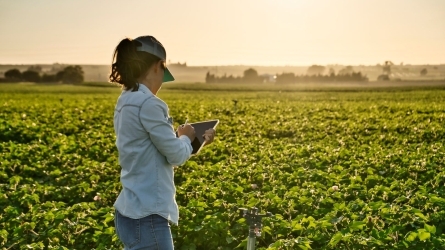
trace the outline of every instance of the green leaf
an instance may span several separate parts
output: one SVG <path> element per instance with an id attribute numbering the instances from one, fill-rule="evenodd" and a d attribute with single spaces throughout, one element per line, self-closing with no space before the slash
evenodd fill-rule
<path id="1" fill-rule="evenodd" d="M 406 240 L 411 242 L 415 240 L 417 236 L 417 233 L 413 232 L 410 232 L 408 236 L 407 235 Z"/>
<path id="2" fill-rule="evenodd" d="M 430 197 L 430 201 L 437 204 L 442 205 L 442 206 L 445 205 L 445 200 L 444 198 L 433 195 L 433 196 Z"/>
<path id="3" fill-rule="evenodd" d="M 229 236 L 226 237 L 226 242 L 229 244 L 233 242 L 234 238 L 235 237 Z"/>
<path id="4" fill-rule="evenodd" d="M 341 232 L 337 232 L 331 239 L 329 243 L 329 246 L 334 247 L 338 244 L 343 237 L 342 233 Z"/>
<path id="5" fill-rule="evenodd" d="M 106 214 L 108 215 L 105 217 L 104 223 L 105 225 L 109 222 L 114 220 L 114 216 Z"/>
<path id="6" fill-rule="evenodd" d="M 0 230 L 0 236 L 4 238 L 5 240 L 7 238 L 8 234 L 8 233 L 5 229 L 1 229 L 3 230 Z"/>
<path id="7" fill-rule="evenodd" d="M 264 226 L 262 229 L 262 231 L 270 235 L 273 234 L 270 232 L 272 232 L 271 228 L 268 226 Z"/>
<path id="8" fill-rule="evenodd" d="M 427 224 L 424 224 L 425 230 L 430 233 L 435 234 L 436 232 L 436 227 L 434 226 L 435 225 L 431 226 Z"/>
<path id="9" fill-rule="evenodd" d="M 245 218 L 241 218 L 237 220 L 237 223 L 243 224 L 247 221 L 246 220 Z"/>
<path id="10" fill-rule="evenodd" d="M 345 208 L 346 206 L 345 202 L 343 202 L 339 204 L 337 203 L 335 203 L 334 206 L 335 210 L 341 210 Z"/>
<path id="11" fill-rule="evenodd" d="M 370 206 L 373 210 L 377 210 L 383 206 L 384 206 L 384 203 L 382 201 L 378 201 L 376 202 L 370 202 L 369 204 L 369 208 Z"/>
<path id="12" fill-rule="evenodd" d="M 349 228 L 355 231 L 358 230 L 362 230 L 366 223 L 361 221 L 354 221 L 349 224 Z"/>
<path id="13" fill-rule="evenodd" d="M 425 231 L 425 229 L 419 229 L 418 232 L 418 237 L 421 241 L 425 241 L 425 240 L 430 238 L 431 234 L 430 233 Z"/>
<path id="14" fill-rule="evenodd" d="M 337 218 L 333 218 L 331 221 L 332 224 L 336 224 L 340 222 L 344 219 L 344 216 L 341 216 Z"/>
<path id="15" fill-rule="evenodd" d="M 104 234 L 110 235 L 114 235 L 115 234 L 115 230 L 114 227 L 109 227 L 105 229 Z"/>
<path id="16" fill-rule="evenodd" d="M 303 226 L 299 223 L 297 222 L 299 221 L 292 221 L 292 231 L 299 231 L 303 230 Z"/>
<path id="17" fill-rule="evenodd" d="M 240 248 L 245 249 L 245 248 L 247 245 L 247 238 L 246 238 L 240 242 L 237 246 L 236 249 Z"/>
<path id="18" fill-rule="evenodd" d="M 418 212 L 414 214 L 416 215 L 416 216 L 426 221 L 428 221 L 428 218 L 424 215 L 421 213 Z"/>

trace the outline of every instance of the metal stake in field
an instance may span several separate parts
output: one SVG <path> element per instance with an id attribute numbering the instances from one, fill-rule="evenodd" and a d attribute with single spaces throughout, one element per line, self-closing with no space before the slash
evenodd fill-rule
<path id="1" fill-rule="evenodd" d="M 262 223 L 262 218 L 265 217 L 271 217 L 272 213 L 268 212 L 265 214 L 258 214 L 258 208 L 254 207 L 249 210 L 244 208 L 239 208 L 241 216 L 243 216 L 246 220 L 246 222 L 249 227 L 249 233 L 247 245 L 247 250 L 253 250 L 255 249 L 256 237 L 260 237 L 261 235 Z"/>

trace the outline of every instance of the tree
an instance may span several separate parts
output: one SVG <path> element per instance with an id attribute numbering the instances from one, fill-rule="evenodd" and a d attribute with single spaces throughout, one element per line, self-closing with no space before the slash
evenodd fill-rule
<path id="1" fill-rule="evenodd" d="M 48 74 L 43 74 L 42 78 L 41 76 L 41 81 L 47 83 L 53 82 L 57 82 L 57 80 L 56 75 Z"/>
<path id="2" fill-rule="evenodd" d="M 40 76 L 38 72 L 27 70 L 22 73 L 22 77 L 24 81 L 33 82 L 39 82 L 40 80 Z"/>
<path id="3" fill-rule="evenodd" d="M 57 82 L 59 82 L 63 80 L 64 72 L 64 70 L 57 72 L 55 76 Z"/>
<path id="4" fill-rule="evenodd" d="M 38 65 L 33 65 L 29 67 L 28 70 L 29 71 L 34 71 L 38 73 L 41 73 L 42 71 L 42 67 Z"/>
<path id="5" fill-rule="evenodd" d="M 281 75 L 277 75 L 276 79 L 276 83 L 279 84 L 291 84 L 295 82 L 296 81 L 295 74 L 293 73 L 282 73 Z"/>
<path id="6" fill-rule="evenodd" d="M 9 81 L 20 81 L 22 79 L 22 75 L 20 71 L 17 69 L 10 69 L 4 73 L 5 78 Z"/>
<path id="7" fill-rule="evenodd" d="M 252 68 L 248 68 L 250 69 L 245 70 L 243 76 L 244 81 L 249 82 L 258 82 L 259 80 L 258 74 L 256 70 Z"/>
<path id="8" fill-rule="evenodd" d="M 427 75 L 428 72 L 426 68 L 423 68 L 420 73 L 421 76 L 423 76 Z"/>
<path id="9" fill-rule="evenodd" d="M 325 70 L 325 67 L 320 65 L 313 65 L 308 68 L 307 73 L 309 75 L 314 75 L 323 74 Z"/>
<path id="10" fill-rule="evenodd" d="M 63 65 L 62 65 L 58 63 L 54 63 L 52 66 L 50 71 L 48 72 L 50 73 L 57 74 L 58 72 L 63 70 Z"/>
<path id="11" fill-rule="evenodd" d="M 57 73 L 56 79 L 60 77 L 63 83 L 82 83 L 84 80 L 84 73 L 81 67 L 77 65 L 75 66 L 68 66 L 62 71 L 60 71 L 64 73 Z"/>
<path id="12" fill-rule="evenodd" d="M 338 73 L 338 75 L 341 75 L 352 74 L 354 71 L 352 66 L 346 66 L 345 68 L 341 69 Z"/>
<path id="13" fill-rule="evenodd" d="M 215 75 L 211 74 L 209 73 L 211 72 L 207 72 L 206 77 L 205 79 L 206 83 L 214 83 L 216 82 Z"/>

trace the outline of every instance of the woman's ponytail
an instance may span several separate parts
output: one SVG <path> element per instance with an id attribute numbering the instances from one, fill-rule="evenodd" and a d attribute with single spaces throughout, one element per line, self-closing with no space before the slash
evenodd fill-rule
<path id="1" fill-rule="evenodd" d="M 109 77 L 110 82 L 114 82 L 123 85 L 124 89 L 128 90 L 137 91 L 138 87 L 137 83 L 139 78 L 146 73 L 150 66 L 160 60 L 152 55 L 144 52 L 137 51 L 137 46 L 141 46 L 141 43 L 138 41 L 125 38 L 118 44 L 114 52 L 113 57 L 110 76 Z"/>

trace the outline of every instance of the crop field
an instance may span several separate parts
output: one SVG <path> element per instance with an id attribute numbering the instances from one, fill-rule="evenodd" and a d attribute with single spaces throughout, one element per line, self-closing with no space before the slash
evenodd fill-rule
<path id="1" fill-rule="evenodd" d="M 220 119 L 215 142 L 175 170 L 176 196 L 180 211 L 179 226 L 172 226 L 175 248 L 180 250 L 245 249 L 248 228 L 236 207 L 256 207 L 275 216 L 264 220 L 262 236 L 257 239 L 257 249 L 445 249 L 445 88 L 415 88 L 397 91 L 391 90 L 323 91 L 227 90 L 164 88 L 159 95 L 168 105 L 176 127 L 187 119 L 191 122 L 213 119 Z M 64 86 L 0 85 L 0 249 L 122 249 L 114 230 L 114 210 L 112 206 L 121 188 L 113 122 L 114 104 L 120 92 L 119 88 Z"/>

